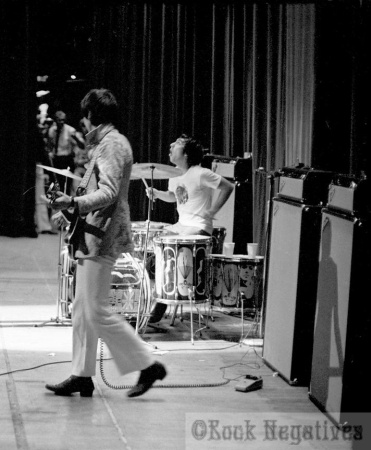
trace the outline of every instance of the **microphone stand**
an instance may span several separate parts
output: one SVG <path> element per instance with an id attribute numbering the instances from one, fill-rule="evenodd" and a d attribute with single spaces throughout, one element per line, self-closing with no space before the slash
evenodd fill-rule
<path id="1" fill-rule="evenodd" d="M 281 176 L 281 172 L 267 172 L 260 168 L 255 171 L 262 174 L 266 175 L 270 185 L 269 192 L 267 223 L 266 232 L 265 261 L 263 275 L 263 293 L 262 304 L 260 313 L 259 330 L 259 338 L 264 338 L 265 315 L 267 295 L 267 290 L 269 274 L 270 246 L 271 232 L 271 228 L 273 212 L 274 182 L 276 178 Z"/>

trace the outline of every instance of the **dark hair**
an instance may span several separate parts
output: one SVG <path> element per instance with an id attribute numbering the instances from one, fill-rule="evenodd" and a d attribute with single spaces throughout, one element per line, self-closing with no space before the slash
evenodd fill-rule
<path id="1" fill-rule="evenodd" d="M 118 119 L 118 104 L 116 98 L 110 90 L 101 88 L 103 89 L 92 89 L 87 93 L 81 102 L 81 111 L 84 117 L 88 118 L 94 126 L 96 126 L 109 123 L 116 124 Z"/>
<path id="2" fill-rule="evenodd" d="M 203 148 L 201 144 L 198 140 L 193 137 L 183 133 L 180 137 L 184 142 L 184 146 L 183 153 L 188 155 L 187 159 L 188 167 L 194 166 L 200 164 L 203 158 L 204 154 Z"/>

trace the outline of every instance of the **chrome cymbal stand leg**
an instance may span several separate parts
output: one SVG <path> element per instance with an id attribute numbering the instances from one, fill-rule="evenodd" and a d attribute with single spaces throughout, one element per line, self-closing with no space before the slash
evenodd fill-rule
<path id="1" fill-rule="evenodd" d="M 146 268 L 147 258 L 147 251 L 148 241 L 149 229 L 151 214 L 151 209 L 153 208 L 152 195 L 149 200 L 148 207 L 148 212 L 146 224 L 146 229 L 145 240 L 143 260 L 143 268 L 142 272 L 139 297 L 138 302 L 138 307 L 137 318 L 135 332 L 137 335 L 139 331 L 139 326 L 141 310 L 142 299 L 143 291 L 144 276 Z M 154 167 L 151 167 L 151 180 L 153 183 L 153 171 Z M 141 179 L 147 188 L 149 188 L 144 178 Z M 154 186 L 152 182 L 151 187 Z"/>
<path id="2" fill-rule="evenodd" d="M 143 261 L 143 267 L 141 280 L 139 297 L 138 302 L 138 308 L 136 326 L 135 333 L 138 334 L 139 330 L 139 326 L 141 310 L 142 299 L 144 283 L 144 276 L 146 268 L 147 260 L 148 237 L 151 219 L 151 211 L 153 208 L 153 199 L 150 195 L 148 206 L 148 214 L 146 224 L 146 230 L 144 250 Z M 151 189 L 153 186 L 153 171 L 155 167 L 151 165 Z M 157 347 L 152 344 L 147 342 L 143 340 L 144 343 L 153 347 L 156 349 Z M 149 188 L 144 178 L 141 179 L 147 188 Z M 148 295 L 152 295 L 151 289 Z M 151 299 L 149 299 L 149 300 L 151 304 Z"/>

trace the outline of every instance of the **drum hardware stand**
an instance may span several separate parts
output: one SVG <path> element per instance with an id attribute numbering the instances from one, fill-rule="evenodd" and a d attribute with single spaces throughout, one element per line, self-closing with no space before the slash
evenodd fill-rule
<path id="1" fill-rule="evenodd" d="M 240 347 L 243 345 L 244 335 L 244 304 L 242 296 L 243 292 L 244 291 L 240 291 L 240 295 L 241 311 L 241 335 L 239 343 Z"/>
<path id="2" fill-rule="evenodd" d="M 144 248 L 143 265 L 144 269 L 145 269 L 147 262 L 147 255 L 148 241 L 149 231 L 151 219 L 151 212 L 154 208 L 154 202 L 152 194 L 149 198 L 148 211 L 147 216 L 146 227 L 145 244 Z M 166 333 L 167 331 L 166 329 L 156 326 L 149 324 L 146 325 L 156 330 L 156 331 Z M 153 172 L 155 168 L 155 166 L 150 166 L 151 174 L 151 189 L 153 186 Z M 143 177 L 141 178 L 146 188 L 149 189 L 149 187 L 145 179 Z M 143 271 L 143 275 L 144 277 L 144 273 Z M 152 297 L 152 293 L 151 291 L 151 295 Z"/>
<path id="3" fill-rule="evenodd" d="M 207 328 L 208 328 L 208 321 L 206 321 L 205 326 L 201 326 L 201 316 L 200 312 L 197 307 L 195 308 L 198 310 L 199 318 L 199 327 L 201 328 L 197 329 L 194 333 L 193 328 L 193 305 L 195 298 L 195 286 L 190 287 L 192 288 L 188 288 L 188 295 L 190 302 L 190 311 L 191 319 L 190 317 L 191 327 L 191 342 L 193 346 L 194 344 L 194 335 L 199 332 L 201 333 L 201 331 Z"/>
<path id="4" fill-rule="evenodd" d="M 147 255 L 147 247 L 149 230 L 150 218 L 150 212 L 153 206 L 152 205 L 152 198 L 150 198 L 148 209 L 148 218 L 146 222 L 146 232 L 144 249 L 143 262 L 143 267 L 141 273 L 141 280 L 139 297 L 138 302 L 138 309 L 135 333 L 138 334 L 139 330 L 139 322 L 141 307 L 143 291 L 144 278 L 144 274 L 146 269 Z M 148 186 L 144 178 L 141 179 L 144 183 L 147 188 Z M 153 176 L 152 174 L 152 178 L 153 180 Z M 152 171 L 153 173 L 153 168 Z"/>
<path id="5" fill-rule="evenodd" d="M 54 323 L 60 325 L 72 325 L 71 319 L 62 320 L 59 315 L 62 310 L 62 318 L 63 316 L 63 307 L 67 309 L 67 303 L 68 299 L 62 299 L 64 287 L 68 286 L 69 275 L 63 273 L 62 260 L 62 251 L 63 229 L 61 225 L 59 235 L 59 241 L 58 264 L 58 290 L 57 299 L 56 303 L 57 311 L 56 317 L 52 317 L 49 321 L 45 321 L 39 324 L 36 324 L 35 327 L 39 327 Z M 64 194 L 66 194 L 67 182 L 67 176 L 64 187 Z"/>
<path id="6" fill-rule="evenodd" d="M 143 263 L 143 268 L 141 272 L 141 280 L 139 297 L 138 302 L 138 307 L 137 318 L 135 332 L 137 335 L 139 331 L 139 322 L 143 292 L 144 276 L 146 268 L 147 258 L 148 237 L 151 218 L 151 210 L 153 210 L 153 199 L 150 195 L 148 206 L 148 217 L 146 223 L 146 231 L 144 248 Z M 155 166 L 151 166 L 151 186 L 153 186 L 153 171 L 155 168 Z M 152 344 L 147 342 L 143 340 L 144 343 L 156 349 L 157 347 Z M 144 178 L 142 178 L 143 183 L 145 184 L 146 188 L 150 188 Z M 150 291 L 149 295 L 152 295 Z M 156 329 L 160 329 L 157 326 Z M 162 330 L 165 332 L 167 330 Z"/>
<path id="7" fill-rule="evenodd" d="M 196 305 L 196 308 L 198 312 L 198 318 L 199 328 L 195 331 L 193 331 L 193 304 L 196 304 L 195 299 L 195 286 L 189 286 L 188 289 L 188 296 L 190 307 L 190 312 L 191 334 L 191 342 L 194 346 L 194 335 L 199 332 L 203 330 L 208 328 L 208 320 L 206 320 L 205 324 L 202 328 L 201 321 L 201 316 L 203 321 L 204 320 L 202 315 Z M 173 327 L 176 316 L 177 310 L 180 305 L 181 308 L 181 316 L 180 320 L 183 321 L 183 304 L 177 303 L 175 306 L 170 325 Z M 201 302 L 210 304 L 208 299 Z M 173 303 L 178 301 L 176 300 L 168 300 Z"/>
<path id="8" fill-rule="evenodd" d="M 179 305 L 180 304 L 176 304 L 174 307 L 174 310 L 171 317 L 170 326 L 174 326 L 175 321 Z M 181 303 L 180 306 L 181 310 L 180 315 L 180 320 L 182 323 L 184 319 L 183 316 L 183 306 Z"/>

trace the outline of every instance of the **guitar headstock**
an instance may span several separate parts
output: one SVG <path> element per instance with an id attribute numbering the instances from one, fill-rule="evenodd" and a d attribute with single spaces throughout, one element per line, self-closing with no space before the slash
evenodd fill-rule
<path id="1" fill-rule="evenodd" d="M 47 198 L 53 202 L 58 198 L 57 192 L 60 191 L 60 187 L 58 183 L 56 182 L 54 183 L 52 182 L 49 187 L 45 195 L 46 195 Z"/>

